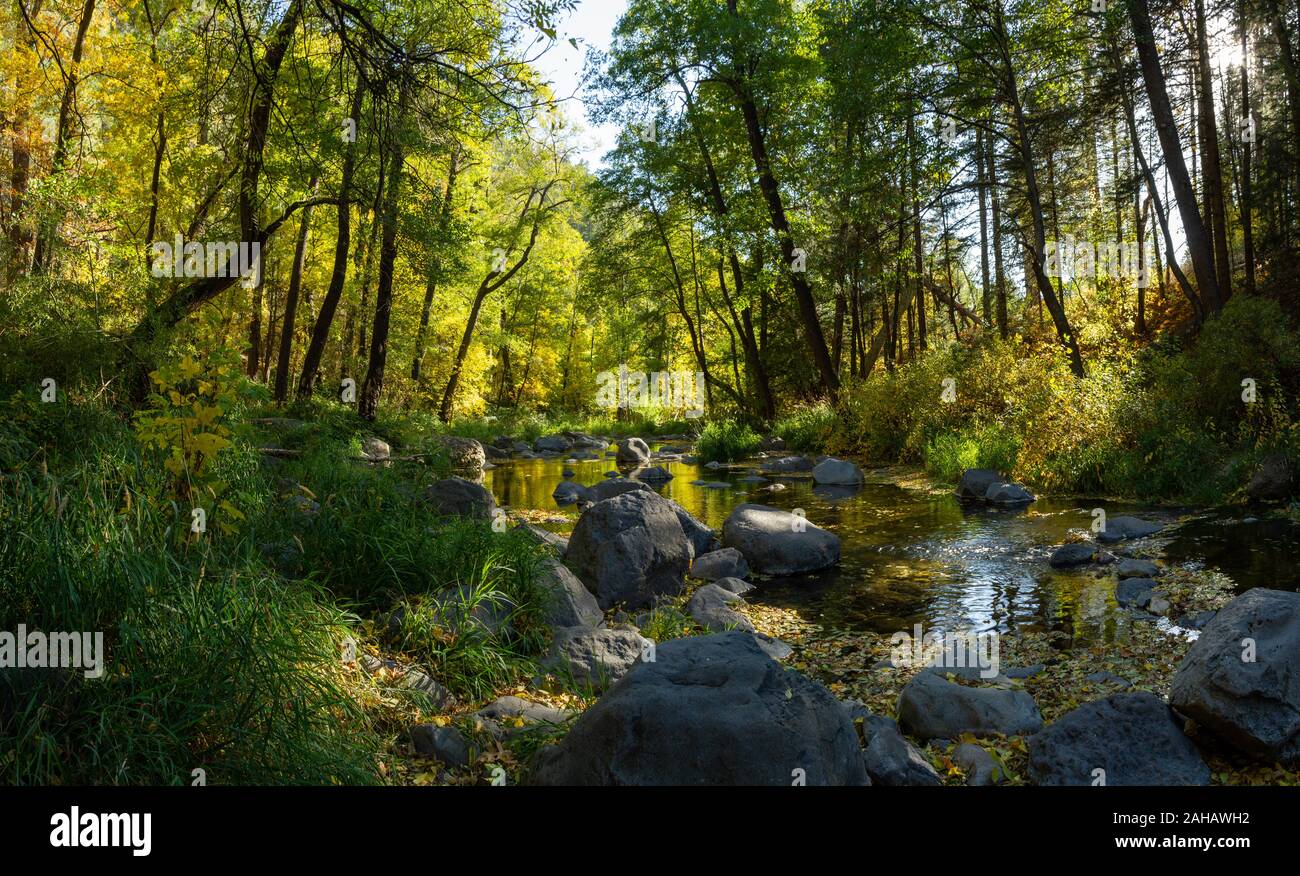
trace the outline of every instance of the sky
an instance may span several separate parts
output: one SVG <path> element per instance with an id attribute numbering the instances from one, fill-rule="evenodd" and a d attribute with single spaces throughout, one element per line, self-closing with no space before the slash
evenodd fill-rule
<path id="1" fill-rule="evenodd" d="M 619 129 L 612 125 L 592 126 L 581 99 L 581 75 L 588 46 L 607 51 L 613 28 L 627 7 L 627 0 L 579 0 L 578 8 L 558 23 L 556 44 L 535 61 L 535 65 L 551 83 L 557 99 L 561 99 L 567 116 L 584 131 L 579 141 L 581 156 L 592 169 L 602 166 L 601 157 L 614 143 Z M 567 41 L 573 37 L 579 42 L 576 49 Z"/>

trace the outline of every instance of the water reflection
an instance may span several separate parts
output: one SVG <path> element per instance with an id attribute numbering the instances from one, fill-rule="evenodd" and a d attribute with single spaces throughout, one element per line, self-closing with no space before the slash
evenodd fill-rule
<path id="1" fill-rule="evenodd" d="M 757 483 L 754 465 L 716 469 L 675 461 L 654 460 L 674 474 L 670 482 L 650 485 L 718 531 L 734 506 L 752 501 L 788 510 L 803 508 L 809 520 L 840 535 L 843 555 L 839 567 L 811 575 L 763 580 L 751 600 L 793 607 L 808 619 L 832 628 L 892 633 L 920 623 L 937 630 L 1006 631 L 1018 628 L 1065 633 L 1064 644 L 1110 639 L 1134 620 L 1113 603 L 1113 578 L 1096 571 L 1062 571 L 1049 568 L 1049 553 L 1072 533 L 1088 531 L 1093 507 L 1104 507 L 1109 515 L 1132 514 L 1171 523 L 1177 513 L 1115 502 L 1042 499 L 1023 509 L 971 509 L 949 495 L 935 495 L 878 482 L 856 487 L 814 486 L 808 476 L 781 476 Z M 1300 575 L 1292 563 L 1300 543 L 1296 526 L 1205 520 L 1184 528 L 1167 551 L 1171 561 L 1199 560 L 1225 568 L 1241 586 L 1298 586 Z M 487 473 L 486 483 L 502 506 L 551 510 L 558 520 L 548 527 L 563 532 L 571 528 L 579 513 L 575 506 L 558 507 L 551 496 L 565 469 L 574 471 L 573 482 L 595 484 L 616 468 L 612 457 L 596 460 L 532 459 L 505 463 Z M 1244 532 L 1252 533 L 1247 543 L 1232 535 Z"/>

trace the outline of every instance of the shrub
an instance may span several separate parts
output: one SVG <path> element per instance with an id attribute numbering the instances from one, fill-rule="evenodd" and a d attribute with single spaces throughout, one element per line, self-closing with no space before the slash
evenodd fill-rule
<path id="1" fill-rule="evenodd" d="M 760 442 L 760 437 L 748 426 L 733 420 L 716 420 L 707 424 L 698 437 L 696 447 L 697 453 L 702 462 L 712 461 L 729 462 L 742 459 L 754 453 Z"/>

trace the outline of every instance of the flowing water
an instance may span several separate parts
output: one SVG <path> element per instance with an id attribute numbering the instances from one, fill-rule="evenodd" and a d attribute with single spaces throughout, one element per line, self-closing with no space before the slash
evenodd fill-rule
<path id="1" fill-rule="evenodd" d="M 747 600 L 791 607 L 809 620 L 831 628 L 889 633 L 922 624 L 928 629 L 1008 632 L 1018 628 L 1066 633 L 1064 645 L 1109 639 L 1133 617 L 1113 603 L 1114 577 L 1098 570 L 1053 570 L 1047 562 L 1051 551 L 1071 536 L 1089 533 L 1093 508 L 1104 508 L 1108 515 L 1130 514 L 1174 526 L 1159 536 L 1167 562 L 1227 572 L 1241 592 L 1255 586 L 1300 590 L 1300 528 L 1288 520 L 1252 518 L 1242 511 L 1193 513 L 1186 509 L 1154 508 L 1114 501 L 1041 498 L 1025 509 L 994 510 L 964 506 L 951 494 L 898 486 L 898 470 L 869 472 L 862 488 L 816 487 L 808 476 L 781 476 L 785 490 L 771 492 L 765 483 L 745 482 L 759 464 L 716 470 L 684 462 L 653 460 L 675 476 L 657 489 L 718 532 L 729 513 L 738 503 L 755 502 L 789 510 L 802 508 L 810 521 L 841 536 L 841 562 L 836 568 L 808 575 L 763 580 Z M 503 507 L 546 510 L 556 516 L 546 527 L 567 534 L 579 514 L 575 506 L 558 507 L 551 494 L 569 468 L 578 483 L 593 485 L 614 469 L 613 460 L 518 459 L 487 471 L 485 483 Z M 692 484 L 700 479 L 715 486 Z"/>

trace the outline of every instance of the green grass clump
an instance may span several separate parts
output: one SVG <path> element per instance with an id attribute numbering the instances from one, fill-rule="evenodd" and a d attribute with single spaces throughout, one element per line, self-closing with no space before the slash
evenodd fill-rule
<path id="1" fill-rule="evenodd" d="M 761 439 L 750 427 L 730 419 L 710 421 L 697 438 L 696 450 L 701 461 L 706 462 L 714 461 L 729 462 L 746 458 L 756 452 Z"/>

